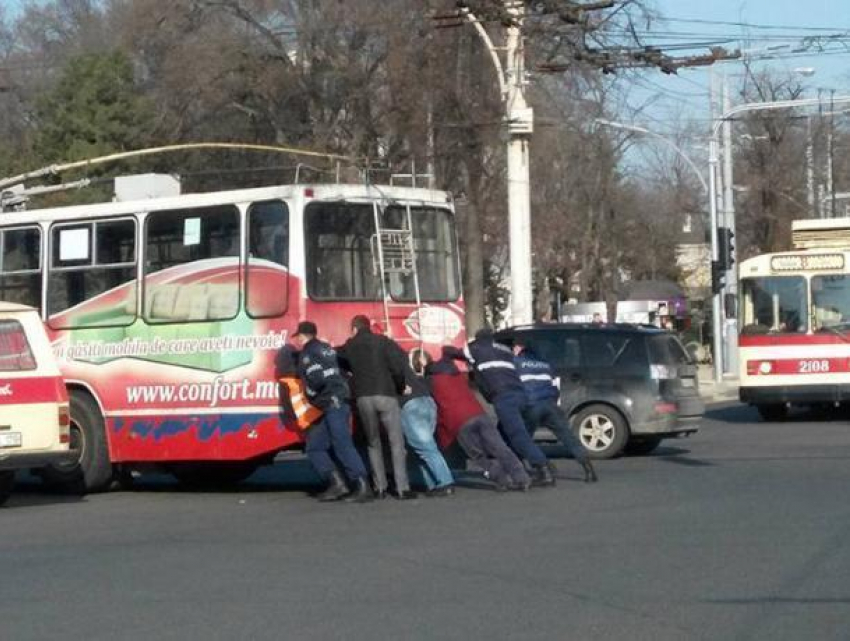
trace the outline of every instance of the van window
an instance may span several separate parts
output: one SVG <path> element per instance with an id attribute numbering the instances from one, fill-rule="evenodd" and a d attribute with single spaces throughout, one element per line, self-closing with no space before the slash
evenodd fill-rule
<path id="1" fill-rule="evenodd" d="M 38 308 L 41 308 L 42 277 L 41 272 L 41 231 L 37 226 L 12 229 L 5 229 L 0 232 L 0 300 L 22 304 Z"/>
<path id="2" fill-rule="evenodd" d="M 51 228 L 50 276 L 48 280 L 47 311 L 51 327 L 62 328 L 130 325 L 136 318 L 136 221 L 132 218 L 57 225 Z M 96 309 L 91 306 L 68 313 L 62 313 L 103 294 L 107 295 Z"/>
<path id="3" fill-rule="evenodd" d="M 643 336 L 639 334 L 620 333 L 604 331 L 590 331 L 583 334 L 581 339 L 585 366 L 589 369 L 612 369 L 619 375 L 645 377 L 649 375 L 649 365 Z"/>
<path id="4" fill-rule="evenodd" d="M 0 320 L 0 371 L 7 372 L 11 371 L 32 370 L 36 369 L 36 362 L 23 328 L 17 320 Z"/>
<path id="5" fill-rule="evenodd" d="M 240 218 L 238 209 L 232 205 L 154 212 L 148 216 L 146 226 L 146 252 L 144 301 L 145 319 L 152 323 L 187 322 L 198 322 L 233 319 L 238 314 L 240 302 L 239 264 L 240 242 Z M 168 275 L 160 273 L 174 268 Z"/>
<path id="6" fill-rule="evenodd" d="M 281 316 L 286 310 L 288 299 L 288 272 L 279 268 L 287 268 L 289 263 L 289 213 L 285 203 L 278 201 L 253 203 L 248 210 L 248 245 L 246 279 L 246 311 L 253 318 Z"/>

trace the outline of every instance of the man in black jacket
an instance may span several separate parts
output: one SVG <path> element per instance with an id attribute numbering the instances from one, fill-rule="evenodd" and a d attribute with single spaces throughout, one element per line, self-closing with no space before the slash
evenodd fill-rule
<path id="1" fill-rule="evenodd" d="M 324 412 L 323 417 L 306 432 L 306 452 L 311 463 L 328 484 L 327 490 L 318 497 L 322 501 L 335 501 L 347 496 L 349 501 L 364 502 L 371 499 L 366 470 L 362 460 L 354 447 L 350 432 L 351 428 L 348 385 L 339 368 L 336 353 L 331 346 L 317 339 L 317 329 L 315 324 L 309 321 L 302 321 L 293 337 L 302 349 L 297 356 L 297 372 L 303 383 L 310 402 Z M 349 496 L 349 489 L 329 454 L 331 449 L 344 468 L 347 475 L 354 485 L 354 492 Z"/>
<path id="2" fill-rule="evenodd" d="M 360 314 L 353 318 L 351 324 L 352 336 L 339 351 L 343 365 L 351 371 L 353 390 L 362 425 L 366 436 L 375 492 L 378 498 L 386 497 L 387 483 L 381 435 L 381 426 L 385 430 L 389 440 L 395 485 L 396 497 L 403 500 L 417 496 L 410 489 L 406 466 L 407 454 L 401 424 L 401 415 L 395 380 L 403 378 L 403 372 L 397 367 L 394 355 L 397 345 L 387 337 L 372 333 L 369 318 Z"/>

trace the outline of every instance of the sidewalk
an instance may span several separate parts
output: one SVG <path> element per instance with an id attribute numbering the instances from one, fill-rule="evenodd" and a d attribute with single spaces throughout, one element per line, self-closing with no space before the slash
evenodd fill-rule
<path id="1" fill-rule="evenodd" d="M 713 367 L 710 365 L 701 364 L 698 371 L 700 395 L 706 404 L 733 400 L 737 400 L 738 396 L 738 378 L 725 378 L 719 383 L 715 383 Z"/>

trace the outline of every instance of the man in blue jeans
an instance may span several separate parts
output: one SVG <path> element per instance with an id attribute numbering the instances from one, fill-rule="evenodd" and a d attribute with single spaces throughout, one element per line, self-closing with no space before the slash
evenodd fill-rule
<path id="1" fill-rule="evenodd" d="M 435 497 L 446 497 L 454 494 L 454 478 L 434 438 L 437 418 L 437 406 L 420 372 L 424 371 L 424 352 L 418 348 L 411 350 L 409 357 L 399 346 L 396 354 L 397 368 L 403 375 L 403 380 L 399 381 L 402 391 L 400 399 L 402 428 L 407 445 L 418 459 L 419 466 L 427 489 L 426 496 Z"/>
<path id="2" fill-rule="evenodd" d="M 469 342 L 463 350 L 449 346 L 443 347 L 443 354 L 451 358 L 466 360 L 474 369 L 475 381 L 485 398 L 494 406 L 501 431 L 512 450 L 531 465 L 533 470 L 533 484 L 541 486 L 551 486 L 555 484 L 555 479 L 546 456 L 534 442 L 522 416 L 529 403 L 525 390 L 517 372 L 511 348 L 495 341 L 492 330 L 482 329 L 476 335 L 475 340 Z"/>
<path id="3" fill-rule="evenodd" d="M 319 501 L 335 501 L 344 498 L 348 501 L 362 503 L 372 499 L 372 493 L 368 483 L 368 475 L 362 460 L 354 447 L 351 435 L 351 413 L 348 401 L 350 395 L 347 383 L 340 370 L 335 350 L 329 345 L 317 339 L 317 326 L 309 321 L 301 321 L 293 338 L 301 349 L 297 359 L 298 374 L 303 382 L 310 402 L 324 412 L 323 417 L 306 432 L 306 454 L 319 475 L 328 483 L 328 487 L 319 497 Z M 345 470 L 346 475 L 355 487 L 352 493 L 330 455 L 331 449 Z"/>
<path id="4" fill-rule="evenodd" d="M 529 346 L 518 340 L 514 345 L 515 364 L 529 401 L 523 413 L 526 424 L 531 434 L 539 427 L 548 427 L 561 443 L 581 466 L 584 472 L 586 482 L 594 482 L 598 480 L 595 470 L 591 463 L 586 450 L 571 429 L 568 419 L 558 405 L 560 392 L 555 383 L 549 363 L 539 358 Z"/>

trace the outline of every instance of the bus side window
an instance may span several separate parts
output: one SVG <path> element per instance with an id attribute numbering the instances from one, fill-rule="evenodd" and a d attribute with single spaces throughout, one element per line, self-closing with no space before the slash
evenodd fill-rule
<path id="1" fill-rule="evenodd" d="M 51 327 L 62 328 L 112 326 L 128 326 L 136 319 L 136 222 L 131 218 L 55 225 L 51 228 L 50 275 L 48 281 L 47 314 Z M 98 303 L 86 304 L 102 294 Z"/>
<path id="2" fill-rule="evenodd" d="M 248 208 L 248 252 L 246 276 L 246 310 L 249 316 L 256 318 L 280 316 L 286 312 L 288 300 L 289 225 L 289 214 L 286 204 L 280 201 L 256 202 Z"/>
<path id="3" fill-rule="evenodd" d="M 42 280 L 41 273 L 41 230 L 37 227 L 0 230 L 0 300 L 27 305 L 37 308 L 41 307 Z"/>
<path id="4" fill-rule="evenodd" d="M 145 256 L 144 319 L 154 323 L 179 323 L 230 320 L 239 314 L 240 281 L 239 272 L 240 220 L 238 208 L 230 205 L 152 212 L 147 219 L 145 233 Z"/>

